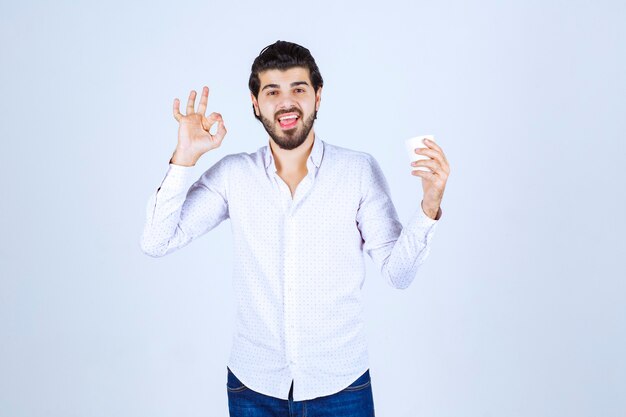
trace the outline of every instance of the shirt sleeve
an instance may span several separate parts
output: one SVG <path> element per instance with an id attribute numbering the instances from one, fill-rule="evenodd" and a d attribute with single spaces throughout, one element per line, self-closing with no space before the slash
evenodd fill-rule
<path id="1" fill-rule="evenodd" d="M 169 168 L 159 188 L 149 197 L 146 209 L 146 220 L 140 242 L 141 249 L 146 254 L 153 257 L 161 257 L 187 245 L 196 238 L 208 232 L 229 217 L 227 197 L 227 157 L 224 157 L 206 171 L 189 187 L 194 168 L 169 163 Z"/>
<path id="2" fill-rule="evenodd" d="M 392 201 L 388 184 L 377 161 L 371 155 L 367 154 L 367 161 L 364 165 L 361 183 L 361 200 L 357 214 L 357 226 L 360 231 L 363 242 L 363 249 L 371 258 L 389 285 L 399 289 L 406 289 L 414 279 L 420 266 L 425 260 L 429 254 L 431 241 L 442 213 L 440 209 L 436 220 L 426 216 L 419 202 L 416 210 L 405 227 L 400 223 L 396 210 Z"/>

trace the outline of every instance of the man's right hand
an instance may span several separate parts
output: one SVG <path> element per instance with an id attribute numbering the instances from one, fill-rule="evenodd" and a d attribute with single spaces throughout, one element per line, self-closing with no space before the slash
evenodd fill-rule
<path id="1" fill-rule="evenodd" d="M 179 122 L 178 139 L 178 144 L 170 162 L 177 165 L 193 166 L 202 155 L 211 150 L 220 146 L 227 132 L 221 114 L 214 112 L 207 117 L 205 116 L 208 99 L 208 93 L 209 89 L 206 85 L 203 89 L 198 111 L 194 111 L 196 91 L 192 90 L 190 93 L 186 110 L 186 115 L 181 114 L 179 108 L 179 99 L 175 97 L 173 108 L 174 118 Z M 209 131 L 215 122 L 219 122 L 216 134 L 212 135 Z"/>

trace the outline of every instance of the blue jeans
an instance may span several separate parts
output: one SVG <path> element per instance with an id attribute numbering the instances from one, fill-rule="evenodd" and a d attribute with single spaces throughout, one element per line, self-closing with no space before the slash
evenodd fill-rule
<path id="1" fill-rule="evenodd" d="M 246 387 L 233 373 L 227 366 L 227 388 L 229 412 L 230 417 L 375 417 L 369 369 L 350 385 L 344 389 L 334 394 L 308 400 L 298 401 L 293 401 L 293 381 L 289 394 L 289 400 L 281 399 L 259 393 Z"/>

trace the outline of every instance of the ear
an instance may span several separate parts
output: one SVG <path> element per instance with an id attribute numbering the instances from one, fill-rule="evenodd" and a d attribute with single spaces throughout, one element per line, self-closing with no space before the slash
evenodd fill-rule
<path id="1" fill-rule="evenodd" d="M 316 93 L 315 106 L 317 112 L 319 109 L 320 104 L 321 100 L 321 95 L 323 87 L 321 86 L 320 86 L 317 91 Z"/>
<path id="2" fill-rule="evenodd" d="M 254 94 L 250 93 L 251 98 L 254 109 L 255 114 L 260 117 L 260 113 L 257 99 L 255 98 Z"/>

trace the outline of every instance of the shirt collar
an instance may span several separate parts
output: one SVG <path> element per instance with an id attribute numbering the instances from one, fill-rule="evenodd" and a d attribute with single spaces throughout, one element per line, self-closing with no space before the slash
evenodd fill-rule
<path id="1" fill-rule="evenodd" d="M 316 134 L 314 137 L 314 142 L 308 160 L 312 161 L 316 168 L 320 167 L 324 147 L 323 142 Z M 275 167 L 274 160 L 270 145 L 264 146 L 264 163 L 266 171 L 271 165 Z M 274 171 L 276 170 L 274 167 Z"/>

